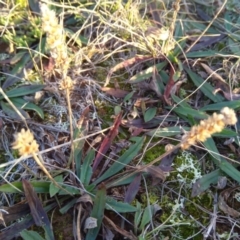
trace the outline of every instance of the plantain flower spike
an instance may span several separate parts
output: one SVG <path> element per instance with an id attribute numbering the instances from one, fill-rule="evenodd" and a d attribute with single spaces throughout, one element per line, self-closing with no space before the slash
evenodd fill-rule
<path id="1" fill-rule="evenodd" d="M 14 136 L 15 140 L 12 144 L 12 148 L 18 150 L 20 156 L 25 156 L 39 151 L 39 146 L 34 138 L 33 134 L 28 128 L 27 132 L 25 129 L 21 129 L 21 131 L 20 132 L 15 134 Z"/>
<path id="2" fill-rule="evenodd" d="M 207 119 L 200 121 L 200 124 L 196 126 L 193 126 L 190 131 L 183 135 L 181 142 L 181 148 L 184 150 L 188 149 L 190 146 L 195 144 L 198 142 L 202 142 L 206 141 L 207 138 L 211 137 L 212 134 L 220 132 L 224 129 L 226 125 L 232 125 L 236 124 L 237 120 L 236 114 L 235 114 L 234 110 L 227 107 L 225 107 L 221 110 L 220 114 L 215 113 Z"/>
<path id="3" fill-rule="evenodd" d="M 41 4 L 42 22 L 42 28 L 45 33 L 46 31 L 47 37 L 46 41 L 52 57 L 55 61 L 55 65 L 64 72 L 66 72 L 68 68 L 69 62 L 67 54 L 67 47 L 65 41 L 65 36 L 63 27 L 59 22 L 55 12 L 49 8 L 45 3 Z"/>

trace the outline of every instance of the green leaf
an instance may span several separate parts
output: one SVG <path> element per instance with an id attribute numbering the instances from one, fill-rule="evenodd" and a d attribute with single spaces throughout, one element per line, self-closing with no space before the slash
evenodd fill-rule
<path id="1" fill-rule="evenodd" d="M 155 117 L 157 110 L 157 109 L 158 108 L 155 107 L 147 109 L 145 113 L 144 114 L 144 121 L 147 122 L 151 120 Z"/>
<path id="2" fill-rule="evenodd" d="M 95 152 L 92 148 L 88 153 L 83 162 L 81 168 L 80 178 L 83 185 L 85 186 L 89 185 L 92 175 L 93 171 L 92 173 L 92 168 L 91 166 L 95 156 Z"/>
<path id="3" fill-rule="evenodd" d="M 179 22 L 181 21 L 177 21 L 175 25 L 174 39 L 177 40 L 178 40 L 182 39 L 185 35 L 185 33 L 183 31 L 182 23 Z"/>
<path id="4" fill-rule="evenodd" d="M 49 188 L 49 193 L 51 198 L 52 197 L 60 191 L 59 187 L 57 187 L 52 181 Z M 57 183 L 63 183 L 63 179 L 62 175 L 59 175 L 54 178 Z"/>
<path id="5" fill-rule="evenodd" d="M 231 51 L 234 55 L 238 55 L 239 57 L 240 53 L 240 50 L 239 41 L 235 41 L 230 38 L 228 38 L 228 46 Z"/>
<path id="6" fill-rule="evenodd" d="M 118 186 L 130 184 L 138 174 L 139 173 L 135 173 L 135 174 L 128 176 L 124 175 L 124 176 L 117 179 L 113 179 L 108 183 L 106 184 L 106 188 L 109 189 L 109 188 Z"/>
<path id="7" fill-rule="evenodd" d="M 112 166 L 101 176 L 93 183 L 96 184 L 97 184 L 106 179 L 114 175 L 119 172 L 128 164 L 134 159 L 142 147 L 145 138 L 141 137 L 138 137 L 134 139 L 136 139 L 136 143 L 129 148 L 116 162 L 114 162 Z"/>
<path id="8" fill-rule="evenodd" d="M 41 13 L 40 6 L 39 7 L 40 4 L 38 0 L 28 0 L 28 3 L 30 8 L 32 12 L 36 14 L 37 12 L 40 16 Z"/>
<path id="9" fill-rule="evenodd" d="M 160 77 L 164 84 L 167 84 L 169 79 L 169 76 L 166 71 L 160 71 L 159 76 L 160 74 Z M 164 89 L 165 91 L 165 88 Z"/>
<path id="10" fill-rule="evenodd" d="M 9 103 L 5 103 L 4 101 L 0 101 L 1 107 L 4 112 L 5 113 L 9 116 L 16 119 L 21 119 L 17 112 L 15 111 Z M 26 112 L 22 109 L 21 108 L 17 108 L 18 110 L 22 115 L 23 116 L 26 118 L 30 118 L 27 112 Z"/>
<path id="11" fill-rule="evenodd" d="M 122 112 L 121 106 L 117 105 L 114 107 L 114 114 L 116 115 L 120 114 L 121 110 Z"/>
<path id="12" fill-rule="evenodd" d="M 185 107 L 181 106 L 174 108 L 173 111 L 181 115 L 186 117 L 191 116 L 195 118 L 202 119 L 204 119 L 208 117 L 208 115 L 204 112 L 190 108 Z"/>
<path id="13" fill-rule="evenodd" d="M 93 209 L 91 213 L 91 217 L 95 218 L 97 221 L 97 227 L 93 228 L 88 230 L 85 240 L 91 240 L 96 239 L 101 226 L 103 217 L 104 215 L 104 211 L 106 203 L 106 191 L 105 187 L 102 187 L 101 189 L 97 191 L 94 201 Z"/>
<path id="14" fill-rule="evenodd" d="M 134 212 L 138 209 L 137 208 L 133 206 L 128 203 L 120 202 L 122 201 L 117 201 L 113 198 L 111 197 L 107 197 L 106 204 L 107 202 L 106 207 L 107 210 L 112 210 L 119 213 L 123 213 Z"/>
<path id="15" fill-rule="evenodd" d="M 240 172 L 230 163 L 223 159 L 223 160 L 220 165 L 219 167 L 220 167 L 223 172 L 224 172 L 230 177 L 240 183 Z"/>
<path id="16" fill-rule="evenodd" d="M 11 59 L 10 64 L 13 65 L 20 61 L 22 58 L 23 60 L 24 55 L 27 55 L 28 53 L 24 51 L 20 51 L 22 52 L 19 52 L 15 54 L 14 55 Z"/>
<path id="17" fill-rule="evenodd" d="M 85 143 L 85 139 L 83 138 L 83 139 L 76 142 L 74 142 L 74 152 L 73 152 L 75 164 L 76 164 L 76 173 L 79 178 L 80 178 L 81 168 L 82 159 L 83 155 L 83 148 Z M 74 139 L 81 138 L 85 136 L 87 133 L 88 132 L 86 128 L 85 130 L 83 126 L 80 126 L 75 129 L 74 130 Z"/>
<path id="18" fill-rule="evenodd" d="M 153 207 L 154 206 L 150 205 L 146 207 L 143 213 L 142 220 L 140 226 L 140 230 L 144 230 L 146 224 L 148 224 L 151 220 L 153 216 Z"/>
<path id="19" fill-rule="evenodd" d="M 69 192 L 73 195 L 77 195 L 82 194 L 82 193 L 81 189 L 73 186 L 67 185 L 61 185 L 62 188 L 66 190 L 61 190 L 59 191 L 59 195 L 69 195 L 68 191 Z"/>
<path id="20" fill-rule="evenodd" d="M 132 91 L 129 93 L 124 97 L 123 102 L 126 102 L 130 100 L 133 96 L 135 92 L 136 91 Z"/>
<path id="21" fill-rule="evenodd" d="M 173 76 L 173 81 L 176 82 L 181 76 L 181 71 L 176 71 Z"/>
<path id="22" fill-rule="evenodd" d="M 218 111 L 225 107 L 228 107 L 234 109 L 239 109 L 240 107 L 240 100 L 234 100 L 232 101 L 225 101 L 217 103 L 207 105 L 200 109 L 200 111 Z"/>
<path id="23" fill-rule="evenodd" d="M 172 51 L 168 54 L 167 58 L 170 60 L 167 60 L 173 63 L 177 63 L 179 62 L 178 58 L 179 59 L 178 57 L 182 52 L 186 45 L 186 40 L 182 38 L 182 39 L 180 42 L 179 40 L 177 46 L 176 44 L 173 50 L 173 53 Z"/>
<path id="24" fill-rule="evenodd" d="M 161 71 L 168 63 L 169 62 L 165 61 L 164 62 L 157 64 L 154 66 L 152 66 L 138 73 L 132 77 L 130 78 L 128 82 L 131 83 L 138 83 L 143 81 L 153 76 L 155 69 L 158 69 L 156 70 Z"/>
<path id="25" fill-rule="evenodd" d="M 227 32 L 231 32 L 233 27 L 231 16 L 229 11 L 226 11 L 224 14 L 224 26 L 227 31 Z"/>
<path id="26" fill-rule="evenodd" d="M 24 96 L 34 93 L 43 89 L 44 85 L 26 85 L 28 86 L 23 86 L 16 88 L 10 90 L 5 92 L 6 95 L 10 98 L 22 96 Z M 1 94 L 0 97 L 0 99 L 3 99 L 4 98 Z"/>
<path id="27" fill-rule="evenodd" d="M 31 59 L 29 52 L 24 52 L 21 57 L 19 53 L 19 57 L 22 59 L 17 59 L 18 62 L 14 64 L 11 64 L 14 66 L 10 73 L 12 75 L 18 75 L 18 77 L 22 77 L 23 76 L 22 72 L 28 62 L 32 60 Z M 3 90 L 5 87 L 6 86 L 3 86 Z"/>
<path id="28" fill-rule="evenodd" d="M 47 225 L 44 225 L 43 227 L 45 234 L 45 239 L 48 240 L 55 240 L 53 230 L 51 224 Z"/>
<path id="29" fill-rule="evenodd" d="M 44 238 L 42 238 L 37 232 L 30 230 L 26 230 L 26 229 L 20 232 L 22 233 L 20 233 L 21 237 L 25 240 L 34 240 L 32 239 L 37 240 L 44 240 Z"/>
<path id="30" fill-rule="evenodd" d="M 34 111 L 43 119 L 44 119 L 44 114 L 42 109 L 35 104 L 27 101 L 22 98 L 11 98 L 12 103 L 19 109 L 33 110 Z"/>
<path id="31" fill-rule="evenodd" d="M 217 166 L 219 166 L 222 161 L 222 159 L 218 150 L 213 139 L 212 138 L 208 138 L 203 144 L 208 151 L 212 159 Z"/>
<path id="32" fill-rule="evenodd" d="M 230 163 L 220 156 L 216 146 L 212 138 L 208 138 L 207 141 L 204 142 L 204 145 L 207 149 L 211 155 L 214 162 L 218 167 L 230 177 L 239 182 L 240 182 L 240 172 Z"/>
<path id="33" fill-rule="evenodd" d="M 231 130 L 231 129 L 226 128 L 219 133 L 217 133 L 213 134 L 214 137 L 218 137 L 229 138 L 234 137 L 238 135 L 236 132 Z"/>
<path id="34" fill-rule="evenodd" d="M 23 191 L 22 182 L 13 182 L 10 184 L 4 184 L 0 186 L 0 192 L 9 193 L 19 193 L 19 191 Z M 38 193 L 49 193 L 49 190 L 50 182 L 40 181 L 32 181 L 30 182 L 33 187 L 35 192 Z"/>
<path id="35" fill-rule="evenodd" d="M 196 87 L 200 88 L 201 91 L 209 98 L 214 102 L 222 102 L 224 99 L 221 95 L 217 94 L 213 94 L 214 90 L 214 89 L 209 83 L 205 81 L 198 75 L 186 67 L 184 67 L 185 70 L 191 79 L 192 81 L 196 86 Z"/>
<path id="36" fill-rule="evenodd" d="M 82 148 L 80 151 L 74 147 L 74 157 L 75 163 L 76 167 L 75 165 L 76 170 L 76 174 L 79 179 L 81 178 L 81 167 L 83 155 L 83 153 Z"/>
<path id="37" fill-rule="evenodd" d="M 141 204 L 137 201 L 136 203 L 137 207 L 136 206 L 137 210 L 135 213 L 134 218 L 134 226 L 136 232 L 137 230 L 139 225 L 142 218 L 141 217 L 143 212 L 141 208 Z"/>
<path id="38" fill-rule="evenodd" d="M 208 174 L 206 174 L 196 181 L 193 185 L 192 189 L 192 193 L 191 197 L 194 197 L 200 194 L 211 187 L 212 184 L 216 184 L 218 181 L 218 180 L 222 173 L 220 169 L 216 169 L 218 170 L 213 171 Z"/>
<path id="39" fill-rule="evenodd" d="M 230 54 L 227 53 L 214 51 L 215 50 L 207 50 L 205 51 L 195 51 L 186 53 L 186 56 L 190 58 L 194 58 L 207 57 L 212 57 L 216 56 L 225 58 L 226 57 Z"/>
<path id="40" fill-rule="evenodd" d="M 86 44 L 88 43 L 88 39 L 78 34 L 77 34 L 73 31 L 68 28 L 64 28 L 64 30 L 67 36 L 75 42 L 81 47 L 83 42 L 83 44 Z"/>
<path id="41" fill-rule="evenodd" d="M 177 126 L 173 127 L 163 128 L 157 128 L 156 130 L 152 130 L 148 132 L 147 131 L 147 135 L 157 137 L 171 137 L 179 134 L 182 133 L 181 129 L 185 129 L 183 130 L 188 131 L 191 129 L 188 127 L 181 127 L 181 128 Z"/>
<path id="42" fill-rule="evenodd" d="M 68 210 L 73 207 L 78 200 L 78 198 L 76 198 L 72 199 L 72 200 L 67 202 L 59 211 L 62 215 L 63 214 L 67 213 Z"/>
<path id="43" fill-rule="evenodd" d="M 183 100 L 177 96 L 173 94 L 171 94 L 171 96 L 174 101 L 174 102 L 178 104 L 178 106 L 186 107 L 187 108 L 191 108 L 191 107 L 187 102 L 186 100 Z"/>

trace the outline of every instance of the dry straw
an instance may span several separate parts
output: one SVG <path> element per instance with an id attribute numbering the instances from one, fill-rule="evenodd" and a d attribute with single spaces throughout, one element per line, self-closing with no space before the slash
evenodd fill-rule
<path id="1" fill-rule="evenodd" d="M 193 126 L 190 131 L 185 134 L 182 138 L 180 147 L 184 150 L 188 149 L 190 146 L 195 144 L 198 142 L 202 142 L 206 141 L 207 138 L 211 137 L 212 134 L 221 132 L 226 126 L 227 125 L 232 125 L 236 124 L 237 120 L 236 114 L 235 114 L 234 110 L 231 109 L 227 107 L 225 107 L 221 110 L 220 114 L 215 113 L 207 119 L 205 120 L 200 121 L 200 124 L 196 126 Z"/>

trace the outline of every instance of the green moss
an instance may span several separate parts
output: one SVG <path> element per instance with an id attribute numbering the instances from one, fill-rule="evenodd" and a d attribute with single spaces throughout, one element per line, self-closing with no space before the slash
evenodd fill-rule
<path id="1" fill-rule="evenodd" d="M 113 118 L 112 117 L 114 114 L 114 107 L 112 105 L 105 101 L 95 100 L 95 106 L 97 110 L 98 114 L 101 118 L 103 121 L 104 119 L 103 126 L 107 127 L 109 126 L 105 126 L 110 122 L 113 122 Z"/>
<path id="2" fill-rule="evenodd" d="M 165 152 L 164 147 L 164 146 L 157 145 L 153 147 L 148 147 L 147 151 L 144 153 L 143 162 L 147 164 L 151 162 L 155 159 L 161 155 Z M 148 143 L 149 143 L 150 137 L 147 137 L 147 138 L 144 145 L 143 149 L 145 149 Z"/>
<path id="3" fill-rule="evenodd" d="M 169 237 L 172 239 L 185 239 L 194 235 L 194 239 L 202 239 L 202 234 L 195 235 L 200 231 L 200 226 L 195 222 L 198 221 L 205 226 L 208 224 L 209 216 L 206 212 L 199 210 L 197 206 L 200 206 L 211 211 L 212 205 L 212 197 L 208 192 L 192 199 L 191 196 L 192 185 L 201 174 L 201 169 L 198 161 L 195 156 L 188 152 L 180 152 L 174 160 L 173 165 L 174 171 L 172 171 L 167 179 L 166 185 L 168 186 L 168 189 L 174 189 L 175 194 L 171 191 L 164 189 L 158 189 L 155 187 L 148 187 L 152 185 L 147 182 L 148 190 L 148 200 L 145 193 L 141 197 L 143 206 L 145 206 L 149 203 L 152 204 L 157 202 L 162 209 L 162 214 L 158 220 L 162 225 L 161 235 L 157 236 L 161 239 L 164 237 Z M 161 155 L 164 151 L 163 147 L 156 146 L 145 155 L 147 156 L 143 158 L 146 163 L 150 162 L 157 157 Z M 179 198 L 178 192 L 182 197 Z M 158 196 L 162 195 L 161 198 Z"/>
<path id="4" fill-rule="evenodd" d="M 4 150 L 0 150 L 0 164 L 8 162 L 7 161 L 6 156 L 6 152 Z M 13 153 L 13 155 L 14 155 L 14 154 Z"/>
<path id="5" fill-rule="evenodd" d="M 142 194 L 141 197 L 141 202 L 143 207 L 147 207 L 150 203 L 150 205 L 154 204 L 159 201 L 159 192 L 155 187 L 151 187 L 150 183 L 149 185 L 148 183 L 148 195 L 146 194 Z"/>

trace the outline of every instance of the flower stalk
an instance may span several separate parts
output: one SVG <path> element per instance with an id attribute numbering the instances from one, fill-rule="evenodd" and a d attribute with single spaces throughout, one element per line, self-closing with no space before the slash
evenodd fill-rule
<path id="1" fill-rule="evenodd" d="M 73 80 L 68 75 L 67 76 L 70 64 L 70 60 L 68 56 L 67 47 L 65 40 L 65 34 L 64 30 L 63 25 L 58 22 L 58 18 L 56 17 L 56 13 L 52 10 L 45 4 L 41 4 L 42 22 L 42 27 L 43 31 L 47 33 L 47 39 L 46 41 L 51 55 L 55 62 L 55 65 L 61 76 L 59 83 L 59 90 L 64 90 L 68 107 L 70 128 L 70 134 L 72 145 L 71 143 L 72 152 L 74 151 L 73 140 L 73 127 L 72 112 L 70 98 L 70 93 L 73 87 Z M 71 156 L 69 161 L 68 166 L 73 162 L 73 157 Z"/>

